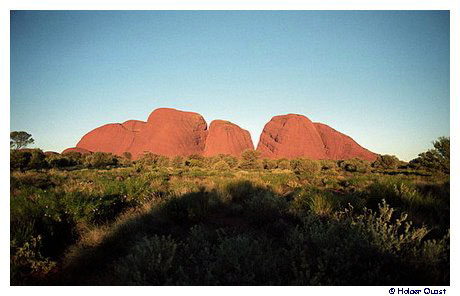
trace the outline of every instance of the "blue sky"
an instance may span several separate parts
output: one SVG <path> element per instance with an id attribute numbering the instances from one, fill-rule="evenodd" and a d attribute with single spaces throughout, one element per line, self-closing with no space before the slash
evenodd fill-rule
<path id="1" fill-rule="evenodd" d="M 86 132 L 103 124 L 131 119 L 146 120 L 153 108 L 168 107 L 201 113 L 208 123 L 215 119 L 229 120 L 250 131 L 255 147 L 265 124 L 275 115 L 291 113 L 304 114 L 313 121 L 325 123 L 355 139 L 359 144 L 377 153 L 395 155 L 404 160 L 412 159 L 432 146 L 431 142 L 440 136 L 450 136 L 449 86 L 449 12 L 443 11 L 126 11 L 16 11 L 11 14 L 11 130 L 24 130 L 32 134 L 38 147 L 59 152 L 75 145 Z"/>

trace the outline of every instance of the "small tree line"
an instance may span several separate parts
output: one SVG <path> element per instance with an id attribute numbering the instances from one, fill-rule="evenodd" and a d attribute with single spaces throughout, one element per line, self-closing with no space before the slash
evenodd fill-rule
<path id="1" fill-rule="evenodd" d="M 136 166 L 138 171 L 150 167 L 195 168 L 208 168 L 223 171 L 232 169 L 257 170 L 289 169 L 298 174 L 304 174 L 315 175 L 322 170 L 339 169 L 350 172 L 368 173 L 372 170 L 412 169 L 433 171 L 450 174 L 450 137 L 441 137 L 433 142 L 433 148 L 420 154 L 414 159 L 407 163 L 400 160 L 394 155 L 380 155 L 373 163 L 359 159 L 339 160 L 312 160 L 304 158 L 288 159 L 275 159 L 261 158 L 259 152 L 254 150 L 247 150 L 243 152 L 240 158 L 230 155 L 221 154 L 213 157 L 205 157 L 195 154 L 187 156 L 176 156 L 172 158 L 147 152 L 134 161 L 130 152 L 124 152 L 121 157 L 109 153 L 97 152 L 86 155 L 76 152 L 69 152 L 64 154 L 52 153 L 45 154 L 41 149 L 23 149 L 34 143 L 33 136 L 23 131 L 10 132 L 10 169 L 15 170 L 21 170 L 71 167 L 80 165 L 89 168 L 104 168 L 116 166 Z"/>

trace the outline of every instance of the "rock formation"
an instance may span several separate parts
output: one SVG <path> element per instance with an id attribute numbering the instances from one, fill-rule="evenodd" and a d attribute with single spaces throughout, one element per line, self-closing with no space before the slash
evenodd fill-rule
<path id="1" fill-rule="evenodd" d="M 153 111 L 150 115 L 145 126 L 143 126 L 135 137 L 134 142 L 128 151 L 132 153 L 133 159 L 144 153 L 149 152 L 160 155 L 164 155 L 169 157 L 179 155 L 203 154 L 207 132 L 207 124 L 203 117 L 197 113 L 181 111 L 167 108 L 161 108 Z"/>
<path id="2" fill-rule="evenodd" d="M 274 116 L 265 126 L 261 135 L 257 149 L 263 157 L 279 159 L 280 158 L 288 158 L 303 157 L 313 159 L 331 159 L 335 160 L 344 159 L 359 158 L 367 160 L 375 160 L 377 155 L 362 147 L 349 137 L 335 130 L 324 124 L 311 122 L 308 118 L 302 115 L 293 114 Z"/>
<path id="3" fill-rule="evenodd" d="M 372 161 L 376 160 L 378 155 L 364 148 L 357 143 L 350 137 L 335 130 L 327 125 L 320 123 L 314 123 L 315 126 L 320 135 L 323 142 L 325 146 L 325 151 L 327 159 L 339 160 L 343 159 L 358 158 L 365 160 Z"/>
<path id="4" fill-rule="evenodd" d="M 222 154 L 228 154 L 236 156 L 240 156 L 243 151 L 247 149 L 254 149 L 254 147 L 249 132 L 228 121 L 220 120 L 215 120 L 210 123 L 203 155 L 207 157 Z"/>
<path id="5" fill-rule="evenodd" d="M 323 142 L 320 135 L 316 129 L 314 124 L 305 116 L 293 114 L 289 114 L 274 117 L 266 124 L 261 135 L 257 149 L 261 153 L 261 157 L 274 158 L 287 158 L 304 157 L 312 159 L 327 159 Z"/>
<path id="6" fill-rule="evenodd" d="M 76 147 L 94 152 L 107 152 L 112 153 L 116 155 L 122 155 L 123 152 L 130 150 L 132 145 L 134 141 L 134 132 L 126 127 L 122 124 L 115 123 L 117 124 L 107 124 L 97 128 L 84 135 L 81 140 L 77 143 Z"/>
<path id="7" fill-rule="evenodd" d="M 160 108 L 153 111 L 149 116 L 147 122 L 135 120 L 129 120 L 123 123 L 112 123 L 101 126 L 85 134 L 75 147 L 66 149 L 63 153 L 74 151 L 86 154 L 93 152 L 108 152 L 120 156 L 125 152 L 131 153 L 133 160 L 146 153 L 151 153 L 171 157 L 179 155 L 185 156 L 194 154 L 206 156 L 212 156 L 220 154 L 228 154 L 239 157 L 244 150 L 254 148 L 249 132 L 230 122 L 222 120 L 212 120 L 208 130 L 207 123 L 199 113 L 181 111 L 169 108 Z M 262 157 L 273 158 L 287 158 L 304 157 L 312 159 L 340 159 L 359 158 L 369 160 L 375 160 L 377 155 L 360 146 L 351 138 L 321 123 L 313 123 L 306 116 L 294 114 L 274 116 L 265 126 L 260 138 L 257 148 Z"/>

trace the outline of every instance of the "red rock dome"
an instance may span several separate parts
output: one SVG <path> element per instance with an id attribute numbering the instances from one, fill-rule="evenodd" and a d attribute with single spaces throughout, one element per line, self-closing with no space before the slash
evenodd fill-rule
<path id="1" fill-rule="evenodd" d="M 375 160 L 378 155 L 362 147 L 350 137 L 341 133 L 322 123 L 313 123 L 306 116 L 291 114 L 274 117 L 266 124 L 261 135 L 257 150 L 261 152 L 261 156 L 271 158 L 290 158 L 303 157 L 313 159 L 331 159 L 336 160 L 358 158 L 371 161 Z"/>
<path id="2" fill-rule="evenodd" d="M 111 124 L 107 124 L 97 128 L 84 135 L 81 140 L 77 144 L 76 148 L 82 148 L 94 152 L 108 152 L 117 155 L 122 155 L 122 153 L 131 149 L 135 138 L 134 132 L 128 129 L 121 124 L 115 123 Z"/>
<path id="3" fill-rule="evenodd" d="M 85 154 L 99 151 L 121 155 L 125 152 L 130 152 L 134 159 L 147 152 L 170 157 L 195 154 L 207 156 L 222 154 L 228 154 L 238 156 L 245 150 L 254 148 L 249 132 L 230 122 L 222 120 L 212 121 L 208 131 L 206 122 L 200 114 L 167 108 L 160 108 L 153 111 L 146 122 L 135 120 L 128 120 L 121 124 L 117 123 L 107 124 L 97 128 L 84 135 L 75 148 L 66 149 L 63 153 L 74 151 Z M 351 138 L 321 123 L 313 123 L 306 116 L 294 114 L 274 116 L 265 126 L 261 135 L 257 148 L 262 157 L 275 158 L 287 158 L 304 157 L 312 159 L 347 159 L 355 157 L 368 160 L 375 160 L 377 155 L 360 146 Z"/>
<path id="4" fill-rule="evenodd" d="M 364 148 L 357 143 L 350 137 L 335 130 L 327 125 L 320 123 L 314 123 L 315 126 L 320 135 L 323 142 L 325 146 L 325 152 L 328 159 L 338 160 L 355 158 L 359 158 L 365 160 L 371 161 L 375 161 L 378 155 Z"/>
<path id="5" fill-rule="evenodd" d="M 249 132 L 228 121 L 220 120 L 215 120 L 211 122 L 206 140 L 206 143 L 203 155 L 207 157 L 210 156 L 214 156 L 220 154 L 227 154 L 236 156 L 240 156 L 243 151 L 247 149 L 254 149 L 254 147 Z"/>
<path id="6" fill-rule="evenodd" d="M 132 154 L 134 158 L 146 152 L 150 152 L 155 154 L 164 155 L 169 157 L 179 155 L 202 154 L 205 146 L 205 141 L 207 133 L 207 124 L 203 117 L 198 113 L 188 112 L 167 108 L 161 108 L 153 111 L 150 115 L 146 124 L 136 135 L 134 143 L 129 150 Z"/>
<path id="7" fill-rule="evenodd" d="M 263 130 L 257 147 L 257 151 L 261 152 L 261 157 L 273 158 L 277 159 L 282 158 L 289 158 L 304 157 L 312 159 L 327 159 L 323 143 L 320 135 L 311 121 L 306 117 L 302 115 L 293 114 L 274 116 L 265 126 Z"/>

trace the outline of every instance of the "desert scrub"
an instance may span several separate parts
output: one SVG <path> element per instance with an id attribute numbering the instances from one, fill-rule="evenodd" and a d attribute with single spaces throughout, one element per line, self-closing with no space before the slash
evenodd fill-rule
<path id="1" fill-rule="evenodd" d="M 176 283 L 181 276 L 181 270 L 178 265 L 177 255 L 176 255 L 179 244 L 169 236 L 155 236 L 151 237 L 145 237 L 130 250 L 126 256 L 118 260 L 109 268 L 110 278 L 113 284 L 122 285 L 170 285 Z"/>
<path id="2" fill-rule="evenodd" d="M 11 255 L 10 265 L 11 285 L 19 285 L 35 283 L 39 283 L 41 278 L 45 276 L 56 266 L 56 262 L 52 261 L 48 258 L 46 258 L 40 253 L 41 247 L 41 236 L 39 235 L 35 237 L 31 236 L 29 240 L 20 245 L 16 240 L 12 240 L 10 245 Z"/>
<path id="3" fill-rule="evenodd" d="M 331 214 L 338 204 L 331 193 L 319 190 L 313 187 L 305 187 L 295 193 L 293 199 L 290 204 L 290 212 L 299 217 L 303 217 L 312 213 L 319 216 L 326 216 Z"/>
<path id="4" fill-rule="evenodd" d="M 400 178 L 391 178 L 378 181 L 369 186 L 369 198 L 367 204 L 370 208 L 376 209 L 376 203 L 380 200 L 384 199 L 394 207 L 409 214 L 409 218 L 420 225 L 425 223 L 432 227 L 441 226 L 443 228 L 447 227 L 450 215 L 448 202 L 440 196 L 429 192 L 426 194 L 421 193 L 414 184 Z"/>
<path id="5" fill-rule="evenodd" d="M 57 257 L 70 244 L 74 241 L 75 237 L 74 228 L 74 222 L 70 216 L 65 211 L 65 204 L 62 200 L 60 195 L 52 191 L 31 188 L 27 188 L 18 195 L 12 197 L 10 203 L 10 229 L 11 241 L 15 240 L 17 245 L 22 246 L 33 237 L 40 237 L 41 254 L 47 257 Z"/>
<path id="6" fill-rule="evenodd" d="M 315 177 L 319 174 L 321 170 L 321 166 L 319 162 L 314 160 L 306 159 L 302 158 L 298 158 L 290 161 L 290 165 L 291 169 L 294 173 L 303 177 L 304 178 L 309 178 L 311 179 Z"/>
<path id="7" fill-rule="evenodd" d="M 394 210 L 383 200 L 379 207 L 379 213 L 367 209 L 363 214 L 355 216 L 351 216 L 351 225 L 365 235 L 373 248 L 397 261 L 399 265 L 404 266 L 409 269 L 401 272 L 407 272 L 398 276 L 399 280 L 406 278 L 406 282 L 424 282 L 431 283 L 441 280 L 447 284 L 443 269 L 449 265 L 449 232 L 441 240 L 426 240 L 425 238 L 429 231 L 425 226 L 417 228 L 413 226 L 412 222 L 407 220 L 408 215 L 404 212 L 398 217 L 394 217 Z M 415 275 L 409 274 L 415 271 Z"/>
<path id="8" fill-rule="evenodd" d="M 172 196 L 162 204 L 162 209 L 169 219 L 177 223 L 183 224 L 184 223 L 196 223 L 203 222 L 215 208 L 219 206 L 219 200 L 215 193 L 211 192 L 206 192 L 203 187 L 200 191 L 187 193 L 181 196 Z"/>
<path id="9" fill-rule="evenodd" d="M 257 194 L 253 196 L 249 199 L 244 202 L 243 208 L 246 216 L 249 222 L 256 225 L 261 226 L 267 223 L 272 222 L 277 220 L 285 214 L 287 207 L 287 203 L 285 199 L 281 197 L 276 196 L 273 192 L 268 191 L 264 191 Z"/>
<path id="10" fill-rule="evenodd" d="M 338 166 L 343 170 L 347 172 L 367 173 L 370 172 L 371 168 L 371 164 L 367 161 L 355 158 L 356 159 L 343 160 L 338 162 Z"/>
<path id="11" fill-rule="evenodd" d="M 252 181 L 242 179 L 244 180 L 237 180 L 228 182 L 225 186 L 224 191 L 230 196 L 232 201 L 238 203 L 251 199 L 255 195 L 265 190 L 260 186 L 254 185 Z"/>

